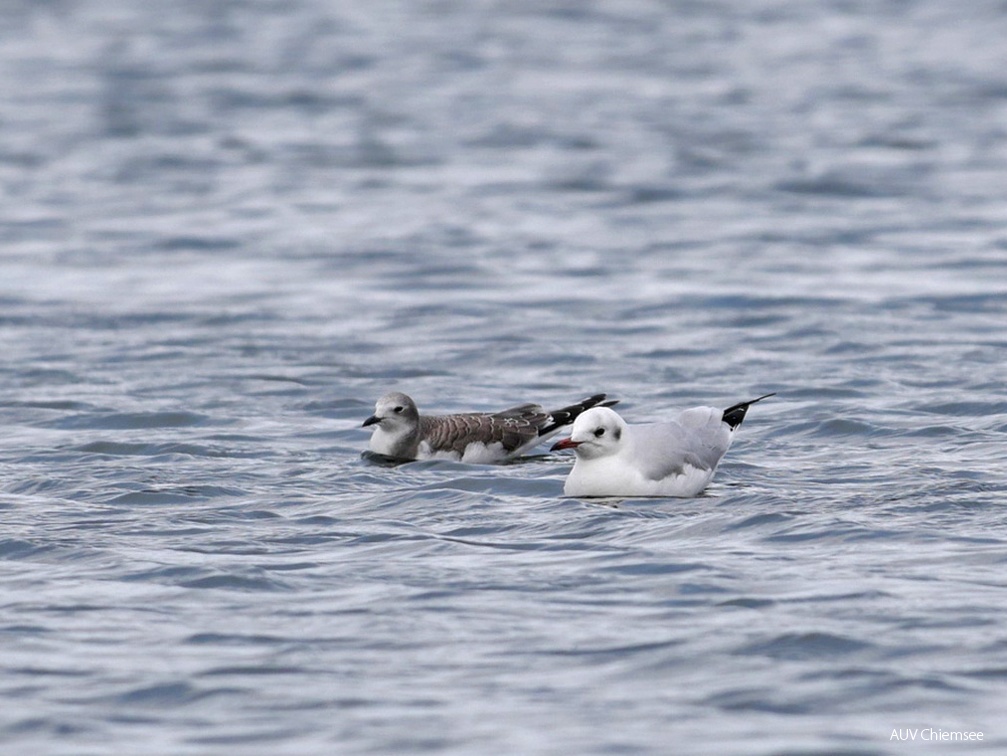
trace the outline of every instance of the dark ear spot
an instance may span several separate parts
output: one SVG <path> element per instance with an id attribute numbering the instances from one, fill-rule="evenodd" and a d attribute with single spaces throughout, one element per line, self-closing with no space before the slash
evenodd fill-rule
<path id="1" fill-rule="evenodd" d="M 621 438 L 621 428 L 616 428 L 614 429 L 613 434 L 616 441 L 620 440 Z"/>

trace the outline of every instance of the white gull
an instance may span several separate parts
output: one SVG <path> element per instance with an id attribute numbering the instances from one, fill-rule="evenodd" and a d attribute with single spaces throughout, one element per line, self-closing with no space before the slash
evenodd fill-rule
<path id="1" fill-rule="evenodd" d="M 575 449 L 576 460 L 564 486 L 565 495 L 580 497 L 692 497 L 702 492 L 712 479 L 719 463 L 728 449 L 751 404 L 775 395 L 771 393 L 721 410 L 710 407 L 698 407 L 682 411 L 674 421 L 630 426 L 614 411 L 606 407 L 597 407 L 583 412 L 574 421 L 570 437 L 557 442 L 551 449 Z"/>
<path id="2" fill-rule="evenodd" d="M 577 403 L 552 411 L 545 411 L 539 404 L 527 403 L 492 413 L 467 413 L 444 415 L 420 415 L 414 400 L 404 393 L 390 392 L 377 401 L 374 414 L 363 421 L 363 426 L 373 428 L 369 446 L 371 452 L 397 460 L 447 459 L 469 463 L 500 463 L 517 457 L 554 435 L 588 409 L 613 406 L 618 400 L 606 400 L 606 394 L 596 394 Z"/>

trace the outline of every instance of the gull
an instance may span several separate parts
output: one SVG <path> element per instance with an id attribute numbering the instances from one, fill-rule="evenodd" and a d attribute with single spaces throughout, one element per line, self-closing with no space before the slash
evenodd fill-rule
<path id="1" fill-rule="evenodd" d="M 557 442 L 551 450 L 574 448 L 576 455 L 575 463 L 564 484 L 564 494 L 577 497 L 693 497 L 702 492 L 712 479 L 719 463 L 728 449 L 751 404 L 776 395 L 772 393 L 721 410 L 711 407 L 698 407 L 682 411 L 674 421 L 629 426 L 612 408 L 596 407 L 580 413 L 573 424 L 570 437 Z"/>
<path id="2" fill-rule="evenodd" d="M 498 463 L 513 459 L 554 435 L 588 409 L 615 405 L 617 400 L 606 400 L 606 394 L 596 394 L 579 402 L 554 411 L 545 411 L 540 405 L 531 403 L 518 405 L 495 413 L 468 413 L 444 415 L 420 415 L 414 400 L 404 393 L 392 392 L 380 398 L 375 405 L 375 412 L 363 422 L 363 427 L 373 427 L 369 447 L 371 452 L 399 460 L 447 459 L 469 463 Z"/>

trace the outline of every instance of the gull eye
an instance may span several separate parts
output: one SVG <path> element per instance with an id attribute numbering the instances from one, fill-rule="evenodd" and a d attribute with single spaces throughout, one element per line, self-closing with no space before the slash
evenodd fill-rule
<path id="1" fill-rule="evenodd" d="M 605 432 L 605 428 L 601 427 L 602 428 L 597 428 L 594 432 L 594 436 L 598 438 L 604 436 Z"/>
<path id="2" fill-rule="evenodd" d="M 396 406 L 392 411 L 396 414 L 400 414 L 404 411 L 404 407 L 402 406 Z"/>

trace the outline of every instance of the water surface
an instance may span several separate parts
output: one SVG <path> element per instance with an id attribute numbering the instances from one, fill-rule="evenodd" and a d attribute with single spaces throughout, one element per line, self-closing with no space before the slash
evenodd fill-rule
<path id="1" fill-rule="evenodd" d="M 0 457 L 1 739 L 13 751 L 42 754 L 183 753 L 903 753 L 893 729 L 983 732 L 983 742 L 939 746 L 943 752 L 1003 751 L 1007 625 L 1004 356 L 1007 315 L 1007 82 L 1003 4 L 764 2 L 185 3 L 167 13 L 153 4 L 8 2 L 0 35 L 0 344 L 3 348 Z M 556 407 L 600 390 L 619 397 L 625 418 L 641 423 L 699 403 L 723 407 L 774 390 L 779 396 L 753 407 L 714 483 L 700 499 L 596 503 L 561 497 L 569 456 L 543 452 L 503 468 L 428 462 L 387 468 L 361 459 L 372 402 L 389 389 L 405 390 L 428 412 L 501 408 L 529 400 Z"/>

